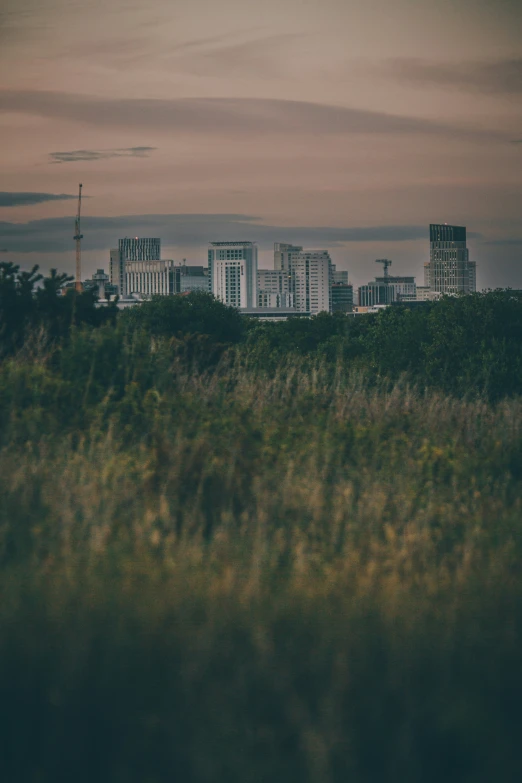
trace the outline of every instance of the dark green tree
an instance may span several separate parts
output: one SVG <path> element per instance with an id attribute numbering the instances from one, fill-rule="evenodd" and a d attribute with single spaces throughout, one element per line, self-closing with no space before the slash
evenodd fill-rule
<path id="1" fill-rule="evenodd" d="M 245 323 L 242 316 L 237 309 L 227 306 L 208 293 L 196 291 L 185 295 L 181 294 L 167 297 L 157 296 L 150 301 L 129 309 L 123 313 L 123 320 L 133 328 L 142 328 L 154 336 L 181 337 L 187 335 L 206 335 L 216 342 L 227 344 L 236 344 L 243 338 L 245 331 Z"/>
<path id="2" fill-rule="evenodd" d="M 117 312 L 115 305 L 97 309 L 95 295 L 91 292 L 77 293 L 74 289 L 70 289 L 63 295 L 63 288 L 72 278 L 51 268 L 48 277 L 43 277 L 38 271 L 37 264 L 29 271 L 21 271 L 19 266 L 9 262 L 2 262 L 0 266 L 0 354 L 9 354 L 19 349 L 35 330 L 43 328 L 49 339 L 59 339 L 67 336 L 72 326 L 87 325 L 95 327 L 107 322 L 114 322 Z"/>

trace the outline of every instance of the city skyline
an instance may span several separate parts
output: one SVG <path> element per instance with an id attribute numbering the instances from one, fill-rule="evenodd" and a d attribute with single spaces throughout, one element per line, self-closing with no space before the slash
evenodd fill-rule
<path id="1" fill-rule="evenodd" d="M 469 260 L 467 245 L 467 227 L 444 224 L 429 224 L 430 260 L 424 267 L 424 285 L 416 285 L 416 276 L 390 275 L 391 259 L 376 259 L 375 263 L 383 266 L 383 274 L 358 287 L 350 283 L 348 271 L 337 269 L 327 250 L 312 250 L 287 243 L 275 242 L 273 248 L 273 268 L 258 268 L 258 243 L 238 240 L 208 242 L 207 268 L 161 258 L 161 238 L 139 237 L 118 239 L 118 248 L 110 251 L 109 275 L 101 268 L 85 285 L 91 289 L 99 287 L 101 300 L 110 299 L 105 294 L 106 284 L 111 288 L 111 295 L 119 296 L 124 307 L 131 301 L 142 301 L 154 295 L 173 295 L 197 290 L 208 292 L 225 304 L 252 315 L 254 310 L 297 312 L 313 316 L 321 312 L 351 312 L 355 302 L 358 306 L 355 312 L 366 312 L 367 308 L 386 307 L 392 304 L 435 301 L 445 295 L 469 294 L 476 292 L 476 263 Z"/>
<path id="2" fill-rule="evenodd" d="M 244 0 L 177 2 L 153 0 L 142 8 L 127 0 L 93 0 L 88 8 L 71 0 L 5 0 L 0 11 L 0 62 L 4 76 L 0 99 L 2 190 L 0 197 L 0 251 L 0 259 L 74 271 L 74 195 L 78 182 L 84 182 L 83 257 L 85 277 L 106 260 L 117 236 L 162 236 L 165 257 L 203 264 L 208 241 L 236 238 L 259 242 L 259 267 L 269 268 L 273 242 L 291 242 L 328 250 L 339 270 L 347 269 L 355 285 L 364 284 L 375 258 L 391 257 L 398 272 L 420 278 L 430 253 L 426 227 L 433 222 L 467 226 L 470 259 L 477 263 L 477 288 L 504 286 L 522 288 L 522 105 L 522 51 L 518 33 L 522 12 L 515 2 L 413 3 L 408 0 L 363 2 L 333 0 L 258 4 Z"/>

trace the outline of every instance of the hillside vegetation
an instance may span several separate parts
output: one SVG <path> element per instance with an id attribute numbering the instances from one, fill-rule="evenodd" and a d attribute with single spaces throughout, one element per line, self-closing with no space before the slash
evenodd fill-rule
<path id="1" fill-rule="evenodd" d="M 373 318 L 320 317 L 281 324 L 253 325 L 204 294 L 153 302 L 102 323 L 86 310 L 80 321 L 72 291 L 70 318 L 51 336 L 44 315 L 1 332 L 0 371 L 0 685 L 2 720 L 0 770 L 4 781 L 140 783 L 265 783 L 414 783 L 519 781 L 521 771 L 522 625 L 521 528 L 522 466 L 521 301 L 505 291 L 441 302 L 420 310 L 393 309 Z"/>

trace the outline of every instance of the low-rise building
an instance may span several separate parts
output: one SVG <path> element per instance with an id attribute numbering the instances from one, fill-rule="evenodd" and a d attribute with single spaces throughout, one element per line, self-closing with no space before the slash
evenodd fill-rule
<path id="1" fill-rule="evenodd" d="M 240 311 L 242 315 L 248 316 L 256 319 L 257 320 L 269 322 L 285 321 L 291 318 L 309 318 L 311 314 L 308 312 L 298 312 L 295 308 L 273 307 L 259 307 L 255 308 L 242 308 Z"/>
<path id="2" fill-rule="evenodd" d="M 118 290 L 117 286 L 110 283 L 110 279 L 103 269 L 97 269 L 96 273 L 92 275 L 92 279 L 88 279 L 83 282 L 83 291 L 94 291 L 99 299 L 110 299 L 110 297 L 118 294 Z"/>
<path id="3" fill-rule="evenodd" d="M 395 289 L 386 283 L 373 281 L 365 285 L 359 287 L 359 296 L 358 303 L 360 307 L 370 307 L 378 305 L 388 305 L 395 301 Z"/>
<path id="4" fill-rule="evenodd" d="M 398 301 L 404 299 L 416 299 L 416 290 L 417 288 L 414 276 L 404 276 L 388 275 L 386 276 L 379 276 L 375 278 L 376 283 L 386 284 L 394 289 L 395 296 L 394 301 Z"/>
<path id="5" fill-rule="evenodd" d="M 294 305 L 294 296 L 290 289 L 290 276 L 288 271 L 284 269 L 258 269 L 258 283 L 257 294 L 259 307 L 282 308 L 292 308 Z"/>
<path id="6" fill-rule="evenodd" d="M 121 298 L 127 298 L 134 294 L 138 294 L 145 298 L 149 298 L 155 295 L 172 295 L 180 292 L 180 269 L 173 260 L 149 260 L 145 261 L 125 261 L 125 295 Z"/>
<path id="7" fill-rule="evenodd" d="M 180 293 L 194 291 L 208 291 L 208 269 L 202 266 L 197 266 L 187 265 L 185 261 L 179 265 L 179 290 Z"/>
<path id="8" fill-rule="evenodd" d="M 416 293 L 416 297 L 417 301 L 436 301 L 441 298 L 443 294 L 440 292 L 432 290 L 429 286 L 417 286 Z"/>
<path id="9" fill-rule="evenodd" d="M 379 305 L 368 306 L 354 305 L 353 310 L 353 315 L 369 314 L 373 314 L 378 313 L 390 306 L 386 304 L 377 304 Z"/>

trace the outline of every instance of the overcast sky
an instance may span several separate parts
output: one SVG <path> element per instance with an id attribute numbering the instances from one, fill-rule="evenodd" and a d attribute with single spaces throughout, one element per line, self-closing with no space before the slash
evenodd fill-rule
<path id="1" fill-rule="evenodd" d="M 428 254 L 428 223 L 445 222 L 468 226 L 472 258 L 478 262 L 478 287 L 522 286 L 522 3 L 505 0 L 176 0 L 0 0 L 0 259 L 73 272 L 75 195 L 80 181 L 84 184 L 84 272 L 108 264 L 108 251 L 122 235 L 151 235 L 163 238 L 164 256 L 203 264 L 209 239 L 258 239 L 263 267 L 271 264 L 270 243 L 286 240 L 317 248 L 329 248 L 338 268 L 347 269 L 356 286 L 378 274 L 374 259 L 391 257 L 394 273 L 415 274 L 420 284 Z"/>

